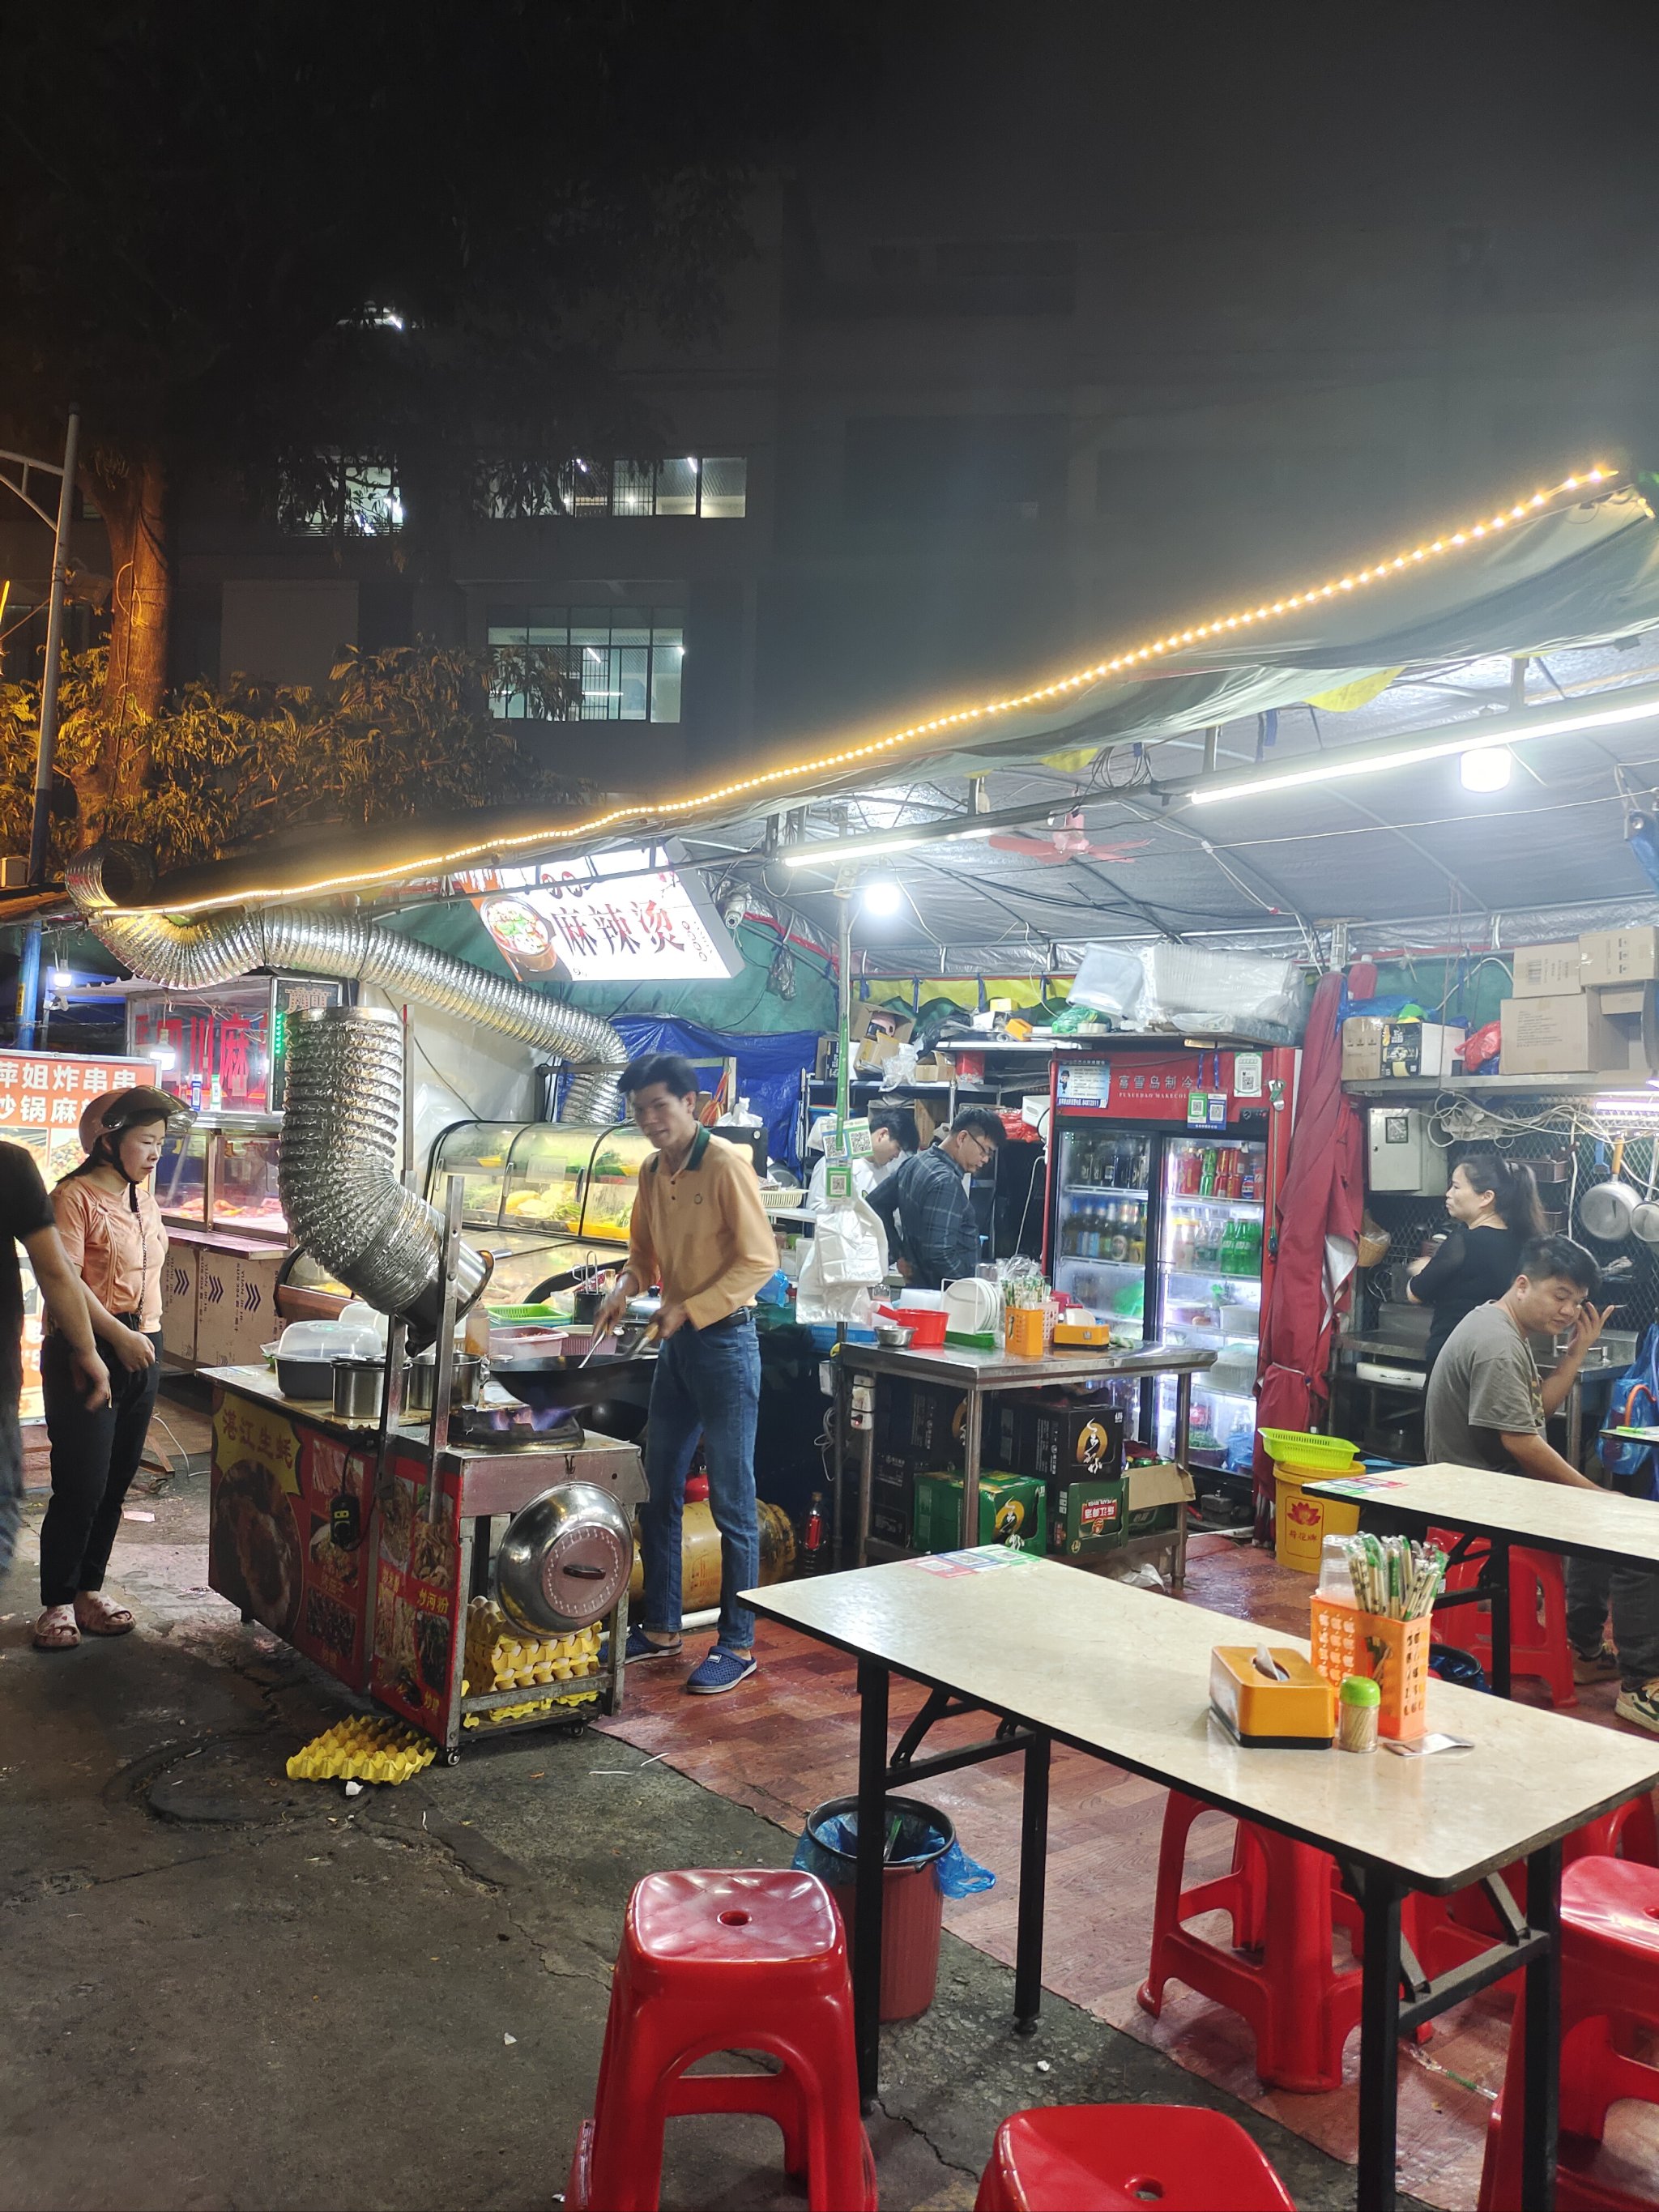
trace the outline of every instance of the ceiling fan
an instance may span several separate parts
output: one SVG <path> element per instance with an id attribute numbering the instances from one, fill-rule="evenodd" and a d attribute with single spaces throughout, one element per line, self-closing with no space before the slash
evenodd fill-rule
<path id="1" fill-rule="evenodd" d="M 1149 839 L 1097 843 L 1091 840 L 1080 811 L 1073 810 L 1056 825 L 1032 835 L 1012 831 L 991 836 L 986 842 L 992 848 L 1016 854 L 1045 865 L 1054 865 L 1084 856 L 1126 866 L 1152 842 Z"/>

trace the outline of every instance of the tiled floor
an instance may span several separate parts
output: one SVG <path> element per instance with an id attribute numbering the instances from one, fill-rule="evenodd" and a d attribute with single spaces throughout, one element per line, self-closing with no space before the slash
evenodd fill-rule
<path id="1" fill-rule="evenodd" d="M 1052 1774 L 1044 1984 L 1256 2106 L 1333 2154 L 1353 2159 L 1356 2115 L 1351 2090 L 1302 2097 L 1263 2089 L 1255 2076 L 1251 2033 L 1237 2017 L 1173 1984 L 1156 2022 L 1134 2001 L 1146 1967 L 1164 1793 L 1158 1786 L 1073 1752 L 1056 1750 Z M 712 1789 L 793 1829 L 814 1804 L 854 1788 L 858 1712 L 852 1662 L 791 1632 L 762 1623 L 759 1675 L 727 1698 L 692 1700 L 682 1694 L 683 1668 L 641 1667 L 630 1674 L 627 1716 L 605 1726 Z M 1442 2017 L 1428 2045 L 1407 2051 L 1401 2073 L 1400 2166 L 1401 2186 L 1429 2203 L 1457 2212 L 1475 2203 L 1486 2116 L 1500 2078 L 1507 2036 L 1507 2007 L 1484 1997 Z M 946 1925 L 966 1941 L 1006 1964 L 1014 1959 L 1020 1805 L 1018 1765 L 989 1764 L 929 1781 L 925 1795 L 952 1817 L 965 1850 L 999 1874 L 993 1891 L 945 1904 Z M 1192 1545 L 1188 1592 L 1193 1601 L 1284 1630 L 1306 1633 L 1309 1582 L 1249 1545 L 1206 1534 Z M 1608 2147 L 1646 2166 L 1650 2197 L 1659 2169 L 1659 2128 L 1628 2105 L 1614 2112 Z M 1231 1825 L 1210 1815 L 1194 1831 L 1188 1878 L 1224 1870 L 1231 1849 Z M 1579 1717 L 1614 1727 L 1613 1686 L 1582 1689 Z M 982 1733 L 984 1719 L 968 1717 L 935 1730 L 929 1748 Z M 892 1698 L 895 1731 L 921 1702 L 922 1693 L 895 1680 Z M 1348 2079 L 1357 2076 L 1357 2037 L 1348 2044 Z"/>

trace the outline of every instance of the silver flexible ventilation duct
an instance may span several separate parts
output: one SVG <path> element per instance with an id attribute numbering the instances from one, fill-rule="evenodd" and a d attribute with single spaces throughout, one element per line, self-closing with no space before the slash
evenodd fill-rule
<path id="1" fill-rule="evenodd" d="M 295 907 L 175 921 L 161 912 L 119 910 L 103 881 L 109 855 L 94 848 L 70 864 L 66 885 L 93 933 L 133 974 L 177 988 L 200 988 L 240 977 L 259 967 L 375 985 L 394 997 L 411 1000 L 469 1019 L 573 1063 L 575 1070 L 561 1119 L 608 1126 L 620 1116 L 618 1078 L 629 1055 L 617 1030 L 599 1017 L 564 1005 L 354 916 Z"/>
<path id="2" fill-rule="evenodd" d="M 403 1029 L 397 1014 L 384 1010 L 336 1007 L 302 1015 L 290 1031 L 285 1121 L 279 1157 L 279 1186 L 285 1214 L 295 1242 L 380 1312 L 404 1316 L 429 1339 L 441 1320 L 442 1217 L 434 1206 L 403 1188 L 396 1174 L 403 1118 Z M 489 1276 L 489 1262 L 464 1244 L 458 1254 L 458 1311 L 472 1305 Z"/>

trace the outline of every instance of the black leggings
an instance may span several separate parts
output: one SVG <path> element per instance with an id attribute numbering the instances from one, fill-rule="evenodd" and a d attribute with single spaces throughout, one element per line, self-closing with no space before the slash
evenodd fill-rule
<path id="1" fill-rule="evenodd" d="M 100 1589 L 120 1518 L 123 1502 L 140 1462 L 161 1377 L 161 1334 L 150 1336 L 157 1357 L 148 1368 L 131 1371 L 100 1345 L 110 1380 L 111 1403 L 89 1413 L 78 1387 L 67 1340 L 54 1330 L 43 1340 L 40 1359 L 46 1417 L 51 1443 L 52 1498 L 43 1522 L 40 1543 L 40 1585 L 43 1607 L 70 1604 L 79 1592 Z"/>

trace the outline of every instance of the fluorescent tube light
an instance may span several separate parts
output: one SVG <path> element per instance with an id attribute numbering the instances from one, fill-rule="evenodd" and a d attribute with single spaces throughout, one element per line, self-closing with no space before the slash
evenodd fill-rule
<path id="1" fill-rule="evenodd" d="M 1444 726 L 1410 737 L 1327 752 L 1297 768 L 1198 781 L 1183 787 L 1194 806 L 1262 795 L 1297 787 L 1384 773 L 1440 759 L 1468 755 L 1529 740 L 1560 737 L 1648 720 L 1659 714 L 1659 687 L 1650 685 L 1576 705 L 1567 702 L 1554 708 L 1511 714 L 1468 724 Z M 1165 787 L 1175 793 L 1183 787 Z"/>

